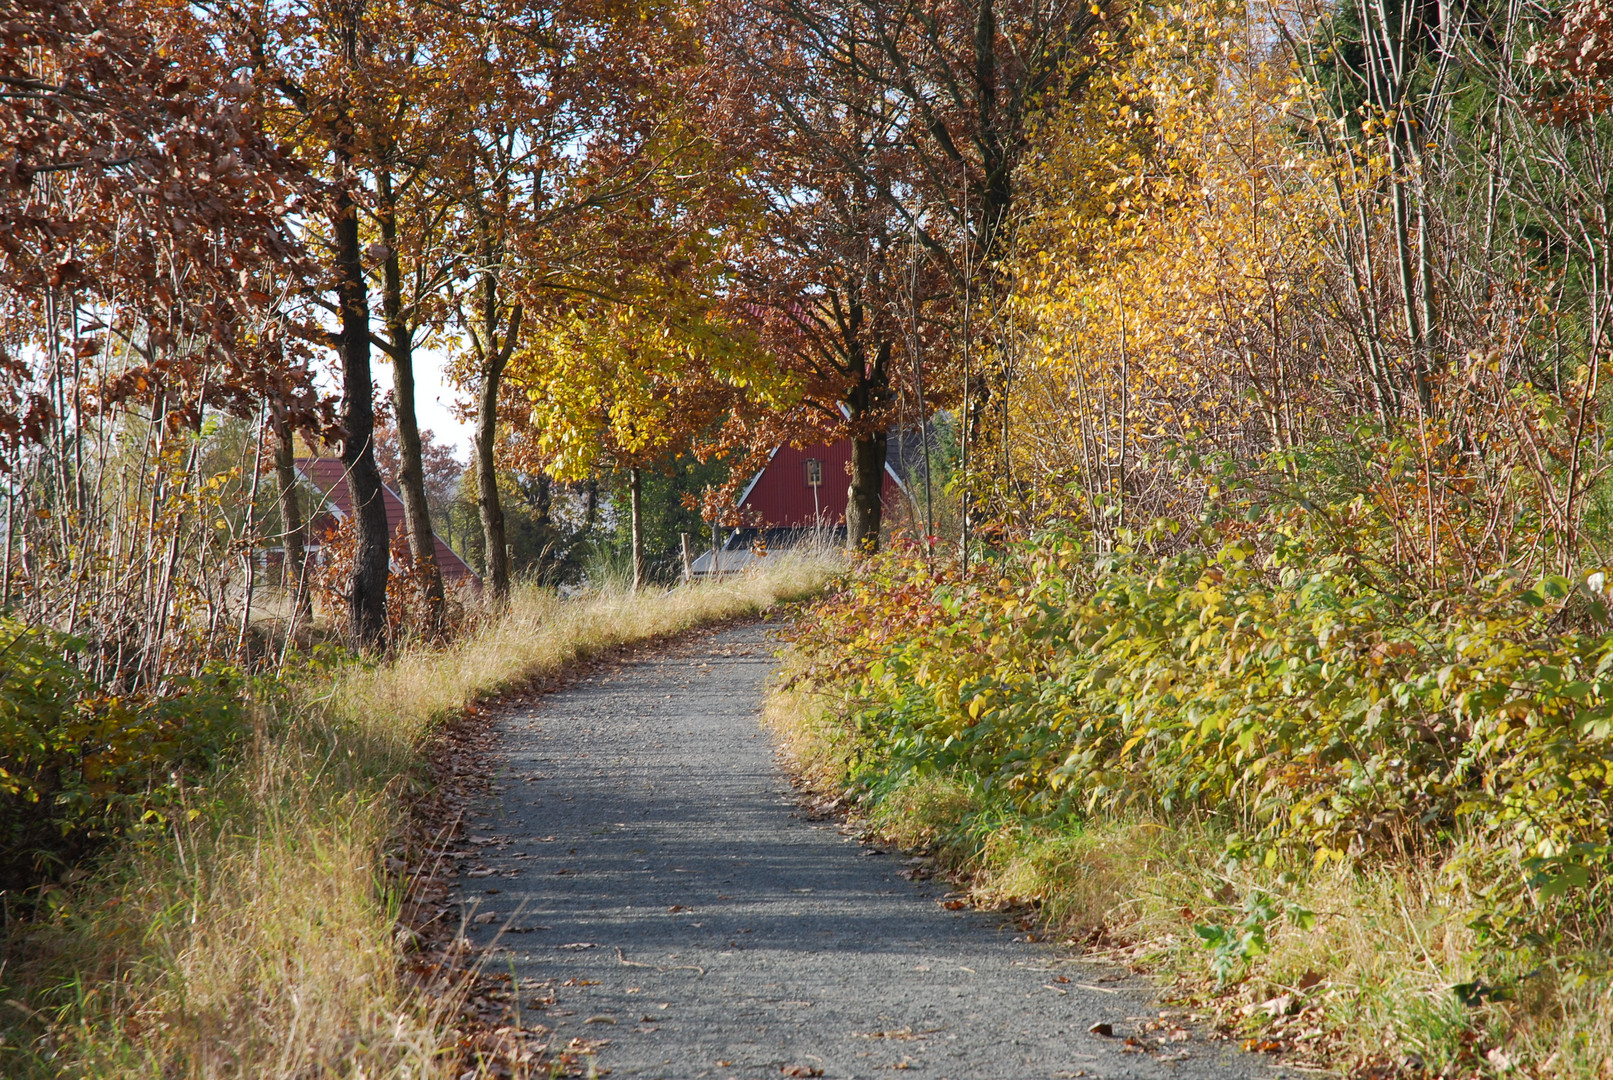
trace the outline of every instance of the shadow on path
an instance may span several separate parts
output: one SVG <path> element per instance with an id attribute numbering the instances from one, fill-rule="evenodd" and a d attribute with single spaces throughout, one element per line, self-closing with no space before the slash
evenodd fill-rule
<path id="1" fill-rule="evenodd" d="M 1023 940 L 991 914 L 942 908 L 943 888 L 901 879 L 902 858 L 864 848 L 833 824 L 804 821 L 758 719 L 773 650 L 759 624 L 689 637 L 656 657 L 606 671 L 501 716 L 495 790 L 471 834 L 487 857 L 460 882 L 468 913 L 494 916 L 469 932 L 480 945 L 499 940 L 492 964 L 521 980 L 523 1004 L 552 993 L 557 999 L 522 1021 L 552 1029 L 551 1048 L 592 1047 L 601 1074 L 666 1078 L 908 1075 L 940 1078 L 1075 1077 L 1232 1077 L 1271 1073 L 1264 1063 L 1194 1038 L 1168 1053 L 1144 1054 L 1086 1032 L 1094 1022 L 1111 1022 L 1120 1034 L 1157 1011 L 1137 984 L 1101 985 L 1114 976 Z"/>

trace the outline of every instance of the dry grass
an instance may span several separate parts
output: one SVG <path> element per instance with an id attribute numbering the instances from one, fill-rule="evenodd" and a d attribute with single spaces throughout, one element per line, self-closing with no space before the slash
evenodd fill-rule
<path id="1" fill-rule="evenodd" d="M 638 594 L 613 586 L 564 601 L 550 590 L 528 587 L 515 591 L 508 610 L 448 650 L 420 650 L 407 653 L 385 668 L 348 674 L 335 689 L 333 703 L 338 712 L 358 719 L 374 737 L 412 748 L 423 731 L 443 716 L 455 714 L 477 698 L 518 686 L 539 674 L 560 669 L 575 658 L 625 643 L 671 634 L 705 623 L 759 612 L 779 603 L 802 598 L 821 588 L 838 564 L 834 556 L 782 553 L 761 561 L 758 572 L 671 589 L 648 589 Z"/>
<path id="2" fill-rule="evenodd" d="M 819 589 L 836 568 L 832 559 L 774 556 L 757 572 L 720 582 L 632 595 L 610 589 L 563 601 L 543 589 L 521 588 L 505 611 L 447 650 L 409 652 L 384 665 L 312 676 L 263 700 L 259 732 L 239 764 L 193 794 L 190 811 L 151 826 L 106 860 L 91 878 L 57 894 L 53 913 L 9 935 L 3 980 L 13 1005 L 0 1016 L 0 1072 L 9 1077 L 48 1076 L 201 1078 L 345 1076 L 428 1080 L 445 1074 L 448 1006 L 408 992 L 399 979 L 394 896 L 382 862 L 401 825 L 401 794 L 432 726 L 483 696 L 510 689 L 592 652 L 762 610 Z"/>
<path id="3" fill-rule="evenodd" d="M 1567 965 L 1531 963 L 1527 971 L 1485 949 L 1469 924 L 1479 905 L 1458 861 L 1359 868 L 1229 864 L 1222 856 L 1227 838 L 1206 825 L 1133 819 L 1049 826 L 1026 820 L 1004 803 L 956 778 L 930 774 L 881 783 L 855 810 L 864 824 L 895 844 L 934 852 L 982 907 L 1037 905 L 1046 931 L 1090 947 L 1092 956 L 1149 971 L 1169 987 L 1166 994 L 1192 1004 L 1242 1036 L 1283 1046 L 1285 1058 L 1383 1075 L 1463 1076 L 1518 1075 L 1583 1080 L 1613 1080 L 1613 987 L 1606 978 L 1571 977 Z M 872 752 L 843 719 L 847 703 L 795 683 L 771 693 L 765 714 L 809 788 L 838 796 L 858 786 L 858 770 Z M 1213 971 L 1213 956 L 1194 928 L 1239 925 L 1252 899 L 1269 898 L 1279 915 L 1264 925 L 1265 947 L 1239 959 L 1225 983 Z M 1508 987 L 1503 999 L 1464 1004 L 1452 987 L 1477 983 Z M 1308 928 L 1299 908 L 1316 916 Z"/>

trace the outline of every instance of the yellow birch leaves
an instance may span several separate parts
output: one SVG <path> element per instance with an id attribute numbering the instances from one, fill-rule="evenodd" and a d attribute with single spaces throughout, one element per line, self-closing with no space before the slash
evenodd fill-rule
<path id="1" fill-rule="evenodd" d="M 1081 103 L 1053 119 L 1039 134 L 1041 153 L 1028 178 L 1039 197 L 1018 268 L 1011 315 L 1025 342 L 1012 392 L 1021 429 L 1012 443 L 1021 475 L 1040 474 L 1047 510 L 1088 512 L 1095 523 L 1118 515 L 1118 498 L 1143 503 L 1148 518 L 1180 509 L 1183 498 L 1197 498 L 1155 467 L 1164 443 L 1202 437 L 1228 452 L 1291 444 L 1304 426 L 1314 357 L 1309 335 L 1293 311 L 1316 302 L 1324 225 L 1305 149 L 1282 122 L 1303 89 L 1282 57 L 1260 53 L 1242 8 L 1203 2 L 1170 7 L 1135 26 L 1126 51 L 1110 46 L 1112 62 Z"/>

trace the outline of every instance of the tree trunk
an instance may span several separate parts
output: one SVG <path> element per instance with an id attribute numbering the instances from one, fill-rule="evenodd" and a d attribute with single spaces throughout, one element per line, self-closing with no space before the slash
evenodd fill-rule
<path id="1" fill-rule="evenodd" d="M 552 513 L 552 482 L 547 473 L 539 472 L 535 480 L 537 491 L 534 507 L 534 520 L 539 529 L 547 531 L 553 526 Z"/>
<path id="2" fill-rule="evenodd" d="M 873 552 L 879 549 L 882 520 L 882 490 L 889 433 L 882 429 L 856 435 L 853 440 L 852 471 L 846 515 L 848 549 L 855 552 Z M 857 380 L 848 393 L 845 405 L 848 420 L 855 430 L 888 394 L 892 345 L 888 341 L 877 344 L 870 359 L 865 347 L 853 339 L 848 350 L 852 359 L 852 371 Z"/>
<path id="3" fill-rule="evenodd" d="M 487 584 L 495 601 L 503 602 L 509 595 L 510 579 L 504 514 L 497 489 L 494 450 L 496 441 L 497 403 L 504 362 L 496 350 L 486 358 L 481 380 L 479 404 L 475 433 L 475 446 L 477 458 L 478 506 L 483 531 Z"/>
<path id="4" fill-rule="evenodd" d="M 334 228 L 341 324 L 338 338 L 343 380 L 342 425 L 343 429 L 342 458 L 356 518 L 356 543 L 347 596 L 349 638 L 362 650 L 383 648 L 386 640 L 386 593 L 389 569 L 389 534 L 373 443 L 374 415 L 367 286 L 364 275 L 357 208 L 346 186 L 338 187 L 334 201 Z M 351 167 L 351 154 L 339 149 L 337 155 L 338 173 L 347 174 Z"/>
<path id="5" fill-rule="evenodd" d="M 436 556 L 434 536 L 424 484 L 421 438 L 415 405 L 415 382 L 412 364 L 414 328 L 403 314 L 402 275 L 398 244 L 395 206 L 390 175 L 383 170 L 377 175 L 381 198 L 380 225 L 387 252 L 383 268 L 383 310 L 391 345 L 389 353 L 394 366 L 394 394 L 401 466 L 399 482 L 411 558 L 417 569 L 425 571 L 425 588 L 432 633 L 440 629 L 445 605 L 443 581 Z"/>
<path id="6" fill-rule="evenodd" d="M 888 435 L 884 430 L 856 438 L 853 443 L 851 484 L 848 493 L 847 516 L 848 548 L 855 552 L 873 552 L 879 549 L 882 514 L 882 490 L 887 451 Z"/>
<path id="7" fill-rule="evenodd" d="M 283 589 L 291 589 L 298 613 L 305 618 L 312 614 L 311 592 L 307 589 L 304 534 L 304 525 L 297 488 L 294 435 L 283 408 L 275 406 L 273 410 L 275 433 L 274 460 L 278 483 L 283 536 L 282 541 L 283 553 L 281 583 Z"/>
<path id="8" fill-rule="evenodd" d="M 642 470 L 635 466 L 629 469 L 629 484 L 631 520 L 632 591 L 636 594 L 641 590 L 644 580 L 643 534 L 642 529 Z"/>
<path id="9" fill-rule="evenodd" d="M 495 602 L 501 603 L 508 599 L 510 587 L 510 554 L 506 539 L 505 518 L 498 490 L 494 454 L 497 436 L 497 410 L 502 377 L 518 339 L 524 311 L 520 303 L 512 304 L 502 338 L 499 331 L 501 326 L 500 269 L 504 264 L 505 248 L 492 220 L 480 203 L 472 207 L 480 230 L 478 246 L 484 268 L 479 275 L 477 303 L 480 309 L 473 323 L 472 341 L 480 363 L 480 388 L 475 437 L 479 513 L 483 529 L 487 583 Z M 500 205 L 504 204 L 508 192 L 498 186 Z"/>

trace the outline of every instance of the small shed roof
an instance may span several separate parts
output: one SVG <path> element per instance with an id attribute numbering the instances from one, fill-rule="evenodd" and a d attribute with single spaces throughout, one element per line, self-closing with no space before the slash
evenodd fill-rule
<path id="1" fill-rule="evenodd" d="M 309 531 L 318 535 L 318 517 L 323 514 L 337 522 L 345 520 L 353 513 L 353 501 L 347 481 L 347 468 L 338 458 L 297 458 L 295 465 L 300 475 L 319 492 L 324 502 L 320 511 L 310 515 L 310 521 L 317 527 Z M 461 557 L 440 538 L 433 535 L 436 558 L 445 581 L 480 586 L 482 580 Z M 386 514 L 389 535 L 395 535 L 405 527 L 405 512 L 401 497 L 387 485 L 382 483 L 382 499 Z"/>

